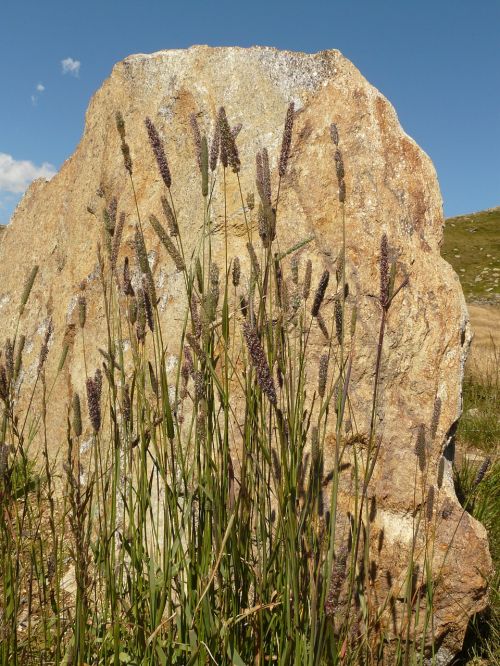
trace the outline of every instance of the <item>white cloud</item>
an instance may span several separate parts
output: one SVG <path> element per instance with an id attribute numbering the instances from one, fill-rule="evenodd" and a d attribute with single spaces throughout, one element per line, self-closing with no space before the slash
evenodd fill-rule
<path id="1" fill-rule="evenodd" d="M 70 57 L 61 60 L 62 71 L 63 75 L 68 73 L 76 77 L 78 77 L 81 65 L 80 61 L 74 59 Z"/>
<path id="2" fill-rule="evenodd" d="M 15 193 L 22 193 L 33 180 L 37 178 L 44 178 L 49 179 L 57 173 L 52 164 L 45 162 L 39 167 L 29 160 L 15 160 L 11 155 L 4 153 L 0 153 L 0 191 Z"/>
<path id="3" fill-rule="evenodd" d="M 40 81 L 36 86 L 36 91 L 41 94 L 45 91 L 45 87 Z M 38 100 L 38 95 L 32 93 L 31 97 L 31 101 L 33 106 L 37 106 Z"/>

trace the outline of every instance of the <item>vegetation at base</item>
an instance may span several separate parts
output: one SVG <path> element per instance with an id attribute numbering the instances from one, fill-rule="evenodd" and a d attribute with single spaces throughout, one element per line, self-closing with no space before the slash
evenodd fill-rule
<path id="1" fill-rule="evenodd" d="M 443 244 L 441 250 L 441 254 L 453 267 L 458 274 L 467 300 L 471 301 L 478 300 L 484 302 L 500 303 L 500 207 L 493 209 L 447 219 L 445 223 Z"/>
<path id="2" fill-rule="evenodd" d="M 491 465 L 488 474 L 477 488 L 477 493 L 471 493 L 478 473 L 479 462 L 470 462 L 466 457 L 461 465 L 455 467 L 455 485 L 458 497 L 465 509 L 483 524 L 487 531 L 494 568 L 494 572 L 489 582 L 489 592 L 490 606 L 482 613 L 474 617 L 470 623 L 464 642 L 464 649 L 452 666 L 479 666 L 500 663 L 500 460 L 496 459 Z"/>

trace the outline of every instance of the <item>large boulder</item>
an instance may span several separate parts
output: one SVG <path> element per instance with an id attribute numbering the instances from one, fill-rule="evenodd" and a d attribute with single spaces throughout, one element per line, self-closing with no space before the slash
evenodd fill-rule
<path id="1" fill-rule="evenodd" d="M 432 161 L 402 129 L 392 105 L 336 50 L 304 55 L 267 48 L 211 48 L 202 46 L 129 57 L 115 66 L 110 77 L 93 98 L 87 111 L 84 135 L 76 151 L 51 181 L 32 183 L 0 240 L 0 316 L 2 339 L 14 334 L 23 283 L 32 265 L 40 264 L 40 271 L 20 325 L 27 338 L 22 391 L 27 396 L 36 375 L 39 349 L 50 317 L 55 328 L 47 372 L 54 374 L 63 342 L 69 345 L 68 359 L 55 387 L 60 408 L 48 414 L 49 452 L 55 458 L 65 446 L 66 409 L 73 386 L 82 392 L 85 374 L 78 332 L 78 298 L 80 282 L 85 281 L 88 310 L 85 338 L 97 348 L 86 358 L 89 367 L 96 367 L 105 332 L 96 257 L 101 228 L 100 209 L 114 195 L 120 209 L 127 212 L 121 255 L 130 254 L 136 219 L 135 204 L 115 125 L 115 112 L 122 112 L 134 166 L 134 183 L 138 206 L 145 220 L 151 212 L 160 217 L 164 185 L 157 170 L 143 121 L 149 115 L 165 140 L 172 176 L 172 190 L 188 255 L 199 239 L 203 220 L 200 205 L 200 182 L 189 116 L 196 112 L 200 129 L 211 137 L 218 106 L 224 104 L 231 125 L 243 124 L 237 138 L 242 166 L 240 176 L 243 194 L 255 190 L 255 153 L 267 146 L 274 175 L 281 145 L 284 118 L 290 101 L 295 103 L 295 121 L 288 173 L 281 184 L 278 230 L 281 249 L 312 236 L 302 255 L 313 260 L 313 286 L 325 268 L 334 273 L 342 242 L 342 225 L 330 125 L 336 122 L 345 166 L 346 274 L 350 289 L 348 303 L 357 305 L 357 339 L 351 375 L 351 404 L 359 433 L 369 432 L 381 309 L 378 298 L 380 242 L 385 233 L 398 267 L 398 281 L 406 273 L 409 279 L 389 310 L 381 360 L 379 397 L 375 415 L 380 448 L 370 491 L 374 599 L 382 599 L 391 586 L 394 591 L 389 623 L 401 621 L 405 581 L 412 544 L 416 561 L 432 541 L 434 581 L 434 634 L 441 664 L 446 662 L 460 647 L 469 618 L 486 605 L 486 578 L 491 566 L 485 529 L 458 504 L 452 481 L 453 431 L 461 410 L 461 385 L 470 332 L 463 294 L 456 274 L 440 255 L 443 225 L 442 201 Z M 182 296 L 182 277 L 150 228 L 144 229 L 173 359 L 186 304 Z M 238 179 L 227 171 L 229 253 L 241 256 L 244 273 L 248 264 Z M 214 192 L 214 252 L 223 265 L 223 198 L 220 178 Z M 434 501 L 416 530 L 416 510 L 429 500 L 429 487 L 434 486 Z M 325 341 L 316 326 L 311 336 L 319 354 Z M 426 446 L 425 475 L 421 470 L 416 453 Z M 347 505 L 351 488 L 347 479 L 339 489 Z M 325 455 L 332 456 L 335 443 L 333 424 Z"/>

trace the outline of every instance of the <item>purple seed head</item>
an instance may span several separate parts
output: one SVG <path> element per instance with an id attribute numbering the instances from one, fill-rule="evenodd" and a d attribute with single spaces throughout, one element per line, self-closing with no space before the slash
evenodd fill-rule
<path id="1" fill-rule="evenodd" d="M 380 301 L 383 307 L 387 307 L 389 303 L 389 262 L 388 255 L 389 255 L 387 235 L 384 233 L 381 238 L 380 253 L 380 260 L 379 264 L 380 268 Z"/>
<path id="2" fill-rule="evenodd" d="M 220 151 L 220 135 L 219 124 L 218 119 L 216 119 L 212 141 L 210 148 L 209 161 L 209 166 L 211 171 L 214 172 L 216 169 L 219 155 Z"/>
<path id="3" fill-rule="evenodd" d="M 330 275 L 328 270 L 325 270 L 322 275 L 319 282 L 315 295 L 312 308 L 311 313 L 313 317 L 317 317 L 323 301 L 328 284 Z"/>
<path id="4" fill-rule="evenodd" d="M 157 162 L 160 174 L 167 188 L 171 188 L 171 176 L 166 155 L 163 144 L 157 129 L 149 117 L 146 117 L 145 122 L 151 147 Z"/>
<path id="5" fill-rule="evenodd" d="M 487 457 L 483 462 L 480 467 L 475 478 L 473 486 L 475 487 L 479 485 L 482 481 L 491 464 L 491 458 Z"/>
<path id="6" fill-rule="evenodd" d="M 257 381 L 262 391 L 268 398 L 271 403 L 275 406 L 277 405 L 277 397 L 273 379 L 266 357 L 256 330 L 247 320 L 243 325 L 243 331 L 251 361 L 256 373 Z"/>
<path id="7" fill-rule="evenodd" d="M 281 152 L 279 161 L 278 170 L 280 177 L 283 178 L 286 172 L 288 161 L 289 160 L 294 118 L 294 104 L 292 101 L 289 105 L 286 116 L 281 148 Z"/>
<path id="8" fill-rule="evenodd" d="M 101 425 L 101 406 L 100 406 L 102 387 L 102 374 L 99 368 L 97 369 L 93 378 L 89 377 L 86 382 L 88 408 L 90 421 L 93 429 L 96 434 L 99 430 Z"/>

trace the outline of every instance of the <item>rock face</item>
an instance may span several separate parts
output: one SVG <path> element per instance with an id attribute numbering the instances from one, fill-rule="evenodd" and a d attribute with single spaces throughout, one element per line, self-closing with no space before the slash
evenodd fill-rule
<path id="1" fill-rule="evenodd" d="M 341 209 L 338 199 L 330 124 L 337 123 L 346 172 L 346 275 L 350 287 L 349 302 L 358 304 L 358 336 L 352 374 L 352 407 L 360 431 L 368 430 L 380 313 L 378 260 L 381 237 L 384 232 L 401 268 L 410 278 L 389 314 L 382 358 L 380 398 L 377 410 L 380 451 L 370 491 L 374 499 L 372 531 L 379 564 L 373 591 L 381 599 L 390 585 L 402 588 L 414 529 L 415 482 L 418 478 L 417 500 L 432 485 L 436 489 L 432 513 L 435 584 L 434 632 L 442 664 L 460 647 L 469 616 L 486 606 L 486 578 L 491 566 L 485 529 L 460 508 L 452 484 L 450 439 L 461 408 L 461 382 L 470 334 L 464 299 L 457 276 L 440 255 L 443 221 L 441 198 L 432 162 L 401 129 L 394 109 L 337 50 L 310 55 L 263 48 L 250 49 L 194 47 L 189 50 L 130 56 L 118 65 L 88 106 L 84 136 L 76 151 L 50 182 L 37 181 L 31 185 L 0 241 L 0 307 L 2 339 L 14 334 L 21 291 L 26 275 L 35 263 L 41 269 L 20 326 L 27 337 L 23 392 L 27 393 L 36 371 L 39 349 L 50 316 L 55 330 L 47 371 L 54 374 L 63 340 L 69 345 L 68 360 L 55 388 L 64 407 L 72 387 L 82 390 L 84 373 L 78 330 L 77 298 L 80 281 L 86 280 L 88 305 L 86 337 L 99 347 L 105 332 L 95 257 L 101 222 L 91 211 L 104 205 L 95 193 L 118 197 L 118 208 L 128 213 L 121 254 L 131 254 L 136 207 L 122 157 L 115 122 L 115 111 L 123 112 L 132 156 L 138 207 L 144 217 L 161 214 L 162 184 L 147 139 L 143 118 L 151 116 L 164 138 L 172 173 L 172 192 L 187 247 L 194 247 L 201 229 L 199 179 L 189 117 L 196 112 L 201 130 L 211 136 L 218 107 L 224 104 L 231 125 L 243 124 L 237 140 L 242 164 L 240 175 L 243 193 L 255 190 L 255 153 L 266 145 L 275 174 L 288 102 L 295 102 L 295 121 L 289 170 L 281 185 L 278 232 L 282 248 L 313 235 L 302 256 L 313 258 L 313 285 L 326 267 L 334 273 L 342 239 Z M 150 229 L 145 232 L 162 309 L 171 328 L 172 352 L 183 320 L 182 278 Z M 247 256 L 237 178 L 227 172 L 230 256 Z M 65 445 L 66 412 L 49 414 L 49 447 L 54 458 Z M 424 432 L 427 439 L 426 474 L 423 491 L 414 447 Z M 214 191 L 215 226 L 222 219 L 223 201 L 219 184 Z M 222 234 L 215 234 L 215 254 L 223 257 Z M 319 330 L 313 333 L 319 356 L 324 341 Z M 100 363 L 97 352 L 86 359 L 91 368 Z M 438 469 L 444 453 L 443 481 L 438 484 Z"/>

